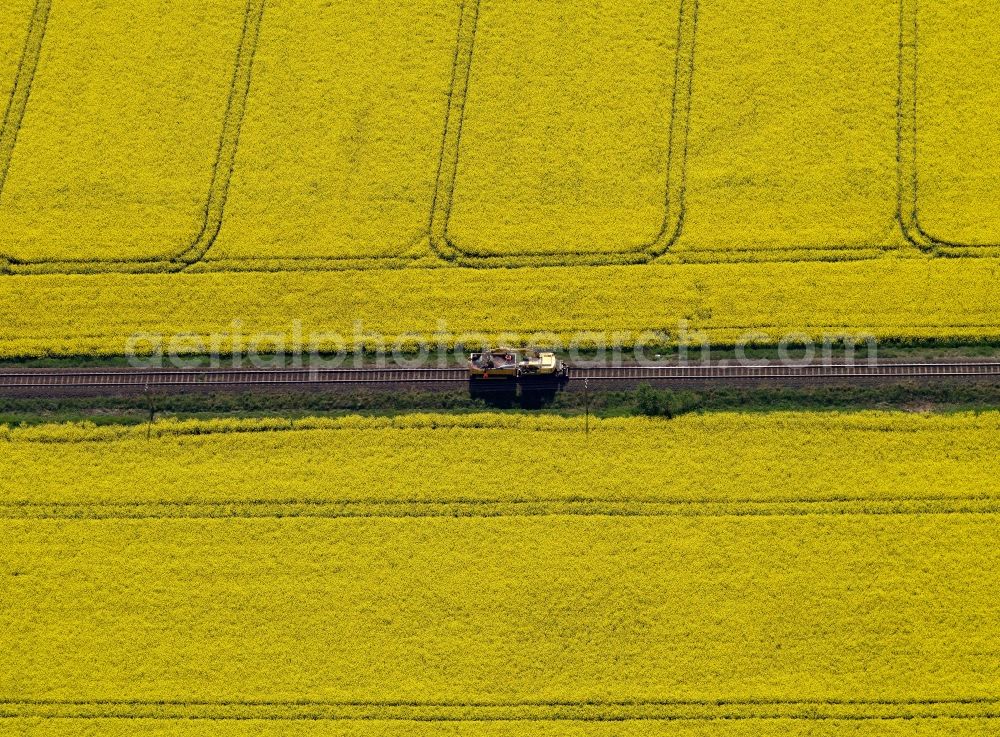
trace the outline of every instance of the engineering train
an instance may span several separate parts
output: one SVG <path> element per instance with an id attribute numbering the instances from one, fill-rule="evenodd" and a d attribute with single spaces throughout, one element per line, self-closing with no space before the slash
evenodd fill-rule
<path id="1" fill-rule="evenodd" d="M 569 371 L 566 363 L 558 359 L 555 353 L 507 348 L 497 348 L 470 353 L 468 363 L 469 379 L 475 381 L 515 381 L 525 378 L 550 379 L 554 381 L 561 381 L 567 379 Z"/>

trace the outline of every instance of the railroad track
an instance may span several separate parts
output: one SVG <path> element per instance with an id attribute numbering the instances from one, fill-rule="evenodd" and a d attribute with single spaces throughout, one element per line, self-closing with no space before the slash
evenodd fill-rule
<path id="1" fill-rule="evenodd" d="M 744 365 L 715 364 L 704 366 L 632 366 L 571 369 L 570 378 L 584 378 L 590 380 L 713 380 L 794 379 L 798 380 L 848 378 L 916 378 L 982 376 L 1000 376 L 1000 363 L 970 361 L 966 362 L 938 362 L 912 363 L 892 362 L 845 364 L 816 364 L 794 365 L 777 363 Z"/>
<path id="2" fill-rule="evenodd" d="M 155 369 L 74 371 L 70 370 L 26 370 L 15 372 L 0 372 L 0 388 L 102 388 L 111 387 L 134 388 L 171 388 L 217 386 L 244 386 L 312 384 L 416 384 L 465 382 L 469 378 L 465 369 L 289 369 L 189 369 L 163 370 Z"/>
<path id="3" fill-rule="evenodd" d="M 207 387 L 246 388 L 280 385 L 321 385 L 325 384 L 392 385 L 462 384 L 469 380 L 465 368 L 427 369 L 389 368 L 333 369 L 281 368 L 277 369 L 121 369 L 66 370 L 50 369 L 0 371 L 0 390 L 117 389 L 139 390 L 201 388 Z M 819 364 L 791 365 L 768 363 L 745 365 L 718 363 L 709 365 L 661 366 L 576 367 L 569 370 L 569 382 L 588 381 L 642 382 L 647 381 L 770 381 L 819 382 L 840 379 L 917 379 L 975 377 L 1000 377 L 1000 362 L 969 361 L 912 363 L 892 362 L 823 365 Z"/>

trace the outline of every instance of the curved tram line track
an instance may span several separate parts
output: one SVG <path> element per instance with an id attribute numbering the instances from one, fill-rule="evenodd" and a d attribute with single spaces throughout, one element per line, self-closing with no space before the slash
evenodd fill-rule
<path id="1" fill-rule="evenodd" d="M 177 393 L 210 389 L 237 390 L 300 386 L 312 390 L 335 386 L 384 386 L 388 388 L 455 386 L 469 384 L 466 368 L 391 368 L 331 369 L 287 368 L 265 369 L 44 369 L 0 370 L 0 393 L 45 396 L 64 392 L 102 394 L 157 390 Z M 585 382 L 592 387 L 637 385 L 648 382 L 664 385 L 707 384 L 752 384 L 795 385 L 828 383 L 879 382 L 954 380 L 1000 380 L 1000 362 L 966 361 L 911 363 L 898 362 L 792 365 L 779 363 L 641 366 L 592 367 L 570 367 L 566 384 L 577 389 Z M 524 378 L 521 385 L 536 386 L 551 385 L 559 381 L 545 378 Z M 515 384 L 510 379 L 476 383 L 494 386 Z"/>

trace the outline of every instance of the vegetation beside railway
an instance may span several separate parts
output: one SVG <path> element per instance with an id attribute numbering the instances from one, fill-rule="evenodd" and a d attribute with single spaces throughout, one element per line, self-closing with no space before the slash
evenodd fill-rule
<path id="1" fill-rule="evenodd" d="M 877 347 L 879 360 L 921 361 L 1000 358 L 1000 341 L 969 342 L 926 339 L 918 341 L 880 341 Z M 125 356 L 96 356 L 92 355 L 54 356 L 41 357 L 0 358 L 0 369 L 61 369 L 128 368 L 135 359 Z M 295 355 L 277 356 L 264 353 L 252 356 L 246 354 L 200 355 L 184 355 L 184 365 L 191 368 L 210 368 L 214 366 L 250 366 L 252 360 L 260 361 L 270 367 L 292 367 L 299 361 L 307 368 L 310 364 L 309 356 Z M 709 359 L 713 361 L 733 360 L 739 356 L 733 346 L 713 345 L 703 356 L 701 346 L 688 346 L 684 355 L 693 362 Z M 456 367 L 465 365 L 467 357 L 452 350 L 441 353 L 431 349 L 426 356 L 427 367 Z M 741 348 L 742 357 L 754 361 L 778 360 L 782 357 L 777 346 L 748 345 Z M 676 345 L 650 345 L 645 352 L 651 357 L 657 354 L 663 362 L 677 361 L 681 356 Z M 371 353 L 343 356 L 340 368 L 373 367 L 377 357 Z M 596 350 L 580 348 L 573 357 L 564 352 L 556 352 L 564 360 L 598 361 L 602 357 Z M 848 356 L 843 345 L 831 345 L 830 359 L 839 360 Z M 853 352 L 853 359 L 864 360 L 868 357 L 866 345 L 858 345 Z M 793 346 L 788 350 L 793 359 L 801 357 L 801 351 Z M 332 354 L 319 353 L 318 358 L 327 366 Z M 401 358 L 410 359 L 416 354 L 402 350 Z M 163 368 L 171 368 L 168 362 Z"/>
<path id="2" fill-rule="evenodd" d="M 734 411 L 759 412 L 802 410 L 833 411 L 881 409 L 940 412 L 1000 409 L 1000 383 L 944 384 L 903 383 L 855 386 L 778 387 L 720 387 L 684 390 L 663 389 L 644 384 L 635 389 L 597 390 L 590 392 L 560 392 L 550 397 L 497 395 L 472 397 L 463 389 L 434 390 L 402 390 L 358 388 L 348 391 L 230 392 L 186 394 L 157 394 L 146 396 L 36 398 L 0 397 L 0 424 L 33 424 L 84 420 L 100 424 L 140 424 L 149 421 L 150 416 L 188 418 L 329 415 L 356 414 L 391 415 L 420 411 L 464 413 L 496 409 L 513 412 L 532 410 L 565 415 L 589 412 L 596 416 L 675 416 L 699 412 Z"/>

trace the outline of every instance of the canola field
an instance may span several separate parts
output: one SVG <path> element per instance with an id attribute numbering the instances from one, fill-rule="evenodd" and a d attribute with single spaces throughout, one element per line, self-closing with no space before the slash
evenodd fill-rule
<path id="1" fill-rule="evenodd" d="M 370 720 L 359 724 L 309 720 L 288 723 L 263 720 L 236 722 L 178 721 L 167 726 L 150 719 L 128 719 L 109 724 L 98 733 L 115 737 L 119 735 L 167 735 L 183 737 L 201 737 L 205 735 L 235 737 L 291 735 L 295 737 L 429 737 L 444 734 L 460 737 L 508 737 L 515 734 L 533 737 L 834 737 L 847 734 L 859 737 L 977 737 L 991 733 L 967 721 L 953 721 L 856 723 L 848 719 L 819 722 L 812 720 L 779 719 L 740 721 L 720 721 L 708 726 L 696 722 L 648 720 L 640 723 L 608 722 L 568 722 L 555 724 L 532 722 L 480 722 L 454 723 L 444 733 L 438 724 Z M 41 721 L 35 720 L 23 722 L 23 730 L 13 734 L 37 734 L 42 729 L 56 737 L 73 737 L 95 734 L 89 726 L 70 721 L 52 724 L 55 720 Z"/>
<path id="2" fill-rule="evenodd" d="M 889 723 L 855 725 L 848 721 L 834 721 L 817 725 L 784 719 L 762 723 L 721 722 L 710 727 L 678 721 L 645 722 L 639 725 L 618 723 L 558 724 L 555 728 L 547 724 L 521 723 L 515 729 L 508 724 L 475 723 L 454 725 L 446 734 L 461 737 L 504 737 L 515 734 L 531 737 L 553 737 L 560 734 L 569 737 L 716 737 L 833 737 L 844 734 L 866 737 L 977 737 L 988 733 L 966 723 L 932 722 L 924 725 Z M 369 721 L 361 725 L 306 721 L 288 724 L 257 721 L 248 723 L 206 722 L 180 722 L 165 728 L 155 721 L 130 719 L 123 725 L 113 725 L 100 734 L 117 735 L 174 735 L 196 737 L 215 735 L 238 737 L 253 735 L 291 735 L 295 737 L 345 737 L 357 735 L 364 737 L 424 737 L 442 734 L 438 725 Z M 72 737 L 94 733 L 76 724 L 66 723 L 47 728 L 52 735 Z M 38 728 L 35 721 L 30 728 Z"/>
<path id="3" fill-rule="evenodd" d="M 722 342 L 750 329 L 773 333 L 867 332 L 884 339 L 993 340 L 999 331 L 996 276 L 1000 252 L 994 87 L 998 10 L 959 0 L 756 3 L 745 0 L 604 1 L 406 0 L 397 3 L 252 0 L 131 4 L 120 0 L 10 0 L 0 12 L 0 356 L 122 353 L 123 337 L 139 330 L 207 335 L 240 318 L 253 330 L 276 332 L 291 312 L 310 331 L 338 331 L 358 320 L 375 320 L 386 337 L 431 332 L 425 313 L 448 320 L 456 331 L 655 331 L 683 320 Z M 534 291 L 543 283 L 561 299 L 537 301 Z M 485 309 L 477 300 L 485 290 L 504 297 Z"/>
<path id="4" fill-rule="evenodd" d="M 630 735 L 933 735 L 990 735 L 998 712 L 1000 618 L 993 603 L 1000 576 L 997 538 L 1000 486 L 988 463 L 1000 445 L 1000 414 L 774 414 L 595 420 L 586 434 L 583 419 L 482 414 L 291 420 L 160 421 L 150 428 L 62 425 L 3 429 L 0 498 L 2 596 L 0 600 L 0 734 Z"/>
<path id="5" fill-rule="evenodd" d="M 0 360 L 45 357 L 101 358 L 160 349 L 189 354 L 521 342 L 625 346 L 709 341 L 717 345 L 834 339 L 996 344 L 1000 337 L 1000 122 L 1000 5 L 962 0 L 170 0 L 0 0 Z M 497 413 L 150 421 L 147 425 L 0 425 L 0 735 L 99 735 L 391 737 L 969 737 L 995 735 L 1000 718 L 1000 477 L 1000 412 L 717 413 L 666 420 Z"/>

